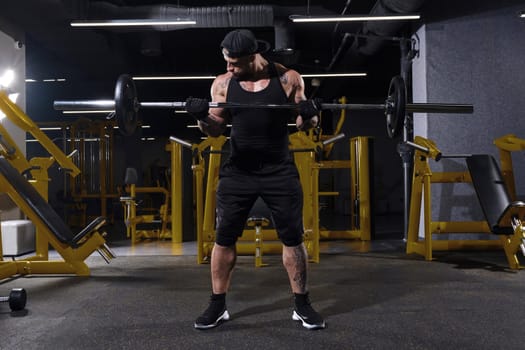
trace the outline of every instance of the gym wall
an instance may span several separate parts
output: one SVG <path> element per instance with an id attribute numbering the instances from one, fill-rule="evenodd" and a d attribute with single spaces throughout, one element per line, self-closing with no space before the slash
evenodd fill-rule
<path id="1" fill-rule="evenodd" d="M 19 107 L 25 110 L 26 99 L 25 84 L 25 46 L 10 36 L 0 31 L 0 76 L 2 76 L 7 69 L 13 70 L 15 77 L 10 87 L 13 92 L 19 93 L 16 102 Z M 15 142 L 18 147 L 24 155 L 26 151 L 25 136 L 25 132 L 14 125 L 0 112 L 0 122 L 6 129 Z M 21 214 L 19 210 L 4 193 L 0 197 L 0 202 L 1 220 L 16 219 L 20 218 Z"/>
<path id="2" fill-rule="evenodd" d="M 415 35 L 420 51 L 413 63 L 413 102 L 433 102 L 468 103 L 474 105 L 474 115 L 414 115 L 414 134 L 429 138 L 434 141 L 443 154 L 456 154 L 473 153 L 492 154 L 499 161 L 498 149 L 493 144 L 494 139 L 511 133 L 521 138 L 525 138 L 524 113 L 522 106 L 525 94 L 525 72 L 523 68 L 525 49 L 522 42 L 525 35 L 525 21 L 517 15 L 525 8 L 516 5 L 491 11 L 488 1 L 469 2 L 468 14 L 458 17 L 458 13 L 466 12 L 465 4 L 457 4 L 447 1 L 433 6 L 450 7 L 450 19 L 445 15 L 427 22 Z M 432 208 L 433 220 L 451 221 L 464 220 L 484 220 L 473 187 L 469 184 L 434 184 L 432 188 Z M 523 151 L 513 154 L 518 199 L 525 197 L 525 164 Z M 462 159 L 444 159 L 439 162 L 430 161 L 433 171 L 464 171 L 466 162 Z"/>

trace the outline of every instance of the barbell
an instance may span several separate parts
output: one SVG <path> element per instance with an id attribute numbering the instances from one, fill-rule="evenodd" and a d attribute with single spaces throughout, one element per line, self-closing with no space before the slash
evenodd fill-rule
<path id="1" fill-rule="evenodd" d="M 135 132 L 139 122 L 139 110 L 152 108 L 185 109 L 186 102 L 139 102 L 136 87 L 131 76 L 124 74 L 117 79 L 114 100 L 56 100 L 53 104 L 55 110 L 64 110 L 73 111 L 88 110 L 93 111 L 110 109 L 115 111 L 115 117 L 120 131 L 123 135 L 130 136 Z M 406 88 L 404 80 L 401 76 L 395 76 L 390 81 L 387 98 L 383 104 L 353 104 L 321 103 L 321 110 L 383 110 L 386 117 L 387 134 L 392 138 L 399 136 L 402 131 L 406 113 L 473 113 L 473 106 L 468 104 L 420 103 L 406 103 Z M 259 104 L 224 102 L 209 102 L 209 108 L 254 108 L 277 109 L 298 109 L 298 105 L 293 103 L 281 104 Z"/>

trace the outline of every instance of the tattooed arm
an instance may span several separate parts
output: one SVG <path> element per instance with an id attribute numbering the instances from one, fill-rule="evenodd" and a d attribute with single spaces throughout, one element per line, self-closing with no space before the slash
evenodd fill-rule
<path id="1" fill-rule="evenodd" d="M 226 130 L 226 126 L 230 119 L 229 112 L 223 108 L 210 108 L 206 119 L 198 122 L 199 127 L 202 132 L 213 137 L 218 137 Z M 231 78 L 230 72 L 216 77 L 211 87 L 211 97 L 213 102 L 226 102 L 227 87 Z"/>
<path id="2" fill-rule="evenodd" d="M 284 90 L 289 98 L 290 102 L 298 103 L 302 101 L 307 100 L 305 93 L 305 86 L 304 81 L 300 74 L 296 71 L 285 67 L 281 65 L 276 65 L 280 75 L 280 80 Z M 318 116 L 314 116 L 313 118 L 310 118 L 305 121 L 299 114 L 296 118 L 296 125 L 299 130 L 307 130 L 313 127 L 316 127 L 319 122 Z"/>

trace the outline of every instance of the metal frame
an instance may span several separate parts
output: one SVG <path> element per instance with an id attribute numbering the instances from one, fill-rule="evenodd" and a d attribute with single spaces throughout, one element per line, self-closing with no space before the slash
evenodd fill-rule
<path id="1" fill-rule="evenodd" d="M 414 253 L 424 256 L 425 260 L 429 261 L 433 259 L 433 251 L 444 251 L 466 249 L 482 250 L 502 248 L 502 241 L 490 239 L 484 240 L 442 240 L 434 239 L 433 235 L 462 233 L 460 234 L 469 234 L 492 233 L 486 221 L 478 221 L 452 222 L 436 221 L 432 220 L 431 201 L 431 183 L 472 183 L 469 172 L 434 172 L 430 169 L 429 160 L 441 157 L 441 152 L 433 141 L 416 135 L 414 142 L 418 147 L 414 147 L 414 167 L 412 180 L 407 238 L 406 243 L 406 254 Z M 423 217 L 423 237 L 419 238 L 419 232 L 421 217 Z"/>

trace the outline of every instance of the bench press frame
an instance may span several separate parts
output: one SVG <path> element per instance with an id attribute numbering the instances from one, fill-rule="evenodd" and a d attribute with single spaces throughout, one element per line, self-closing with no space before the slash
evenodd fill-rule
<path id="1" fill-rule="evenodd" d="M 453 222 L 433 221 L 431 209 L 431 183 L 472 183 L 472 178 L 469 171 L 459 172 L 432 172 L 429 163 L 429 159 L 438 160 L 443 156 L 433 141 L 416 135 L 414 142 L 415 146 L 414 159 L 414 166 L 406 247 L 406 254 L 420 254 L 428 261 L 433 260 L 433 251 L 503 249 L 511 269 L 520 269 L 516 254 L 523 232 L 522 222 L 516 222 L 513 229 L 514 233 L 505 235 L 499 234 L 499 239 L 445 240 L 433 240 L 433 234 L 478 234 L 483 233 L 492 234 L 493 232 L 487 221 L 471 221 Z M 422 218 L 423 228 L 423 237 L 419 238 L 419 230 Z M 506 184 L 510 180 L 504 177 Z"/>
<path id="2" fill-rule="evenodd" d="M 0 280 L 18 274 L 66 274 L 89 275 L 91 271 L 83 261 L 97 249 L 106 261 L 114 257 L 114 255 L 106 244 L 102 234 L 98 231 L 105 222 L 104 218 L 98 218 L 80 232 L 82 237 L 78 236 L 78 241 L 71 245 L 64 242 L 60 242 L 41 218 L 21 196 L 4 175 L 0 175 L 0 193 L 6 193 L 27 217 L 34 223 L 36 231 L 36 254 L 16 261 L 5 261 L 0 248 Z M 55 162 L 73 178 L 81 172 L 71 159 L 73 154 L 65 155 L 30 118 L 13 102 L 9 98 L 5 91 L 0 90 L 0 109 L 12 123 L 24 131 L 30 133 L 50 153 L 51 157 L 35 157 L 28 161 L 4 127 L 0 123 L 0 135 L 2 136 L 0 146 L 0 154 L 7 164 L 4 164 L 12 173 L 22 177 L 21 173 L 28 172 L 33 177 L 30 183 L 35 192 L 33 195 L 41 197 L 42 201 L 47 205 L 48 184 L 49 179 L 47 173 L 48 168 Z M 64 261 L 49 261 L 49 244 L 63 257 Z M 45 210 L 53 210 L 50 206 Z"/>

